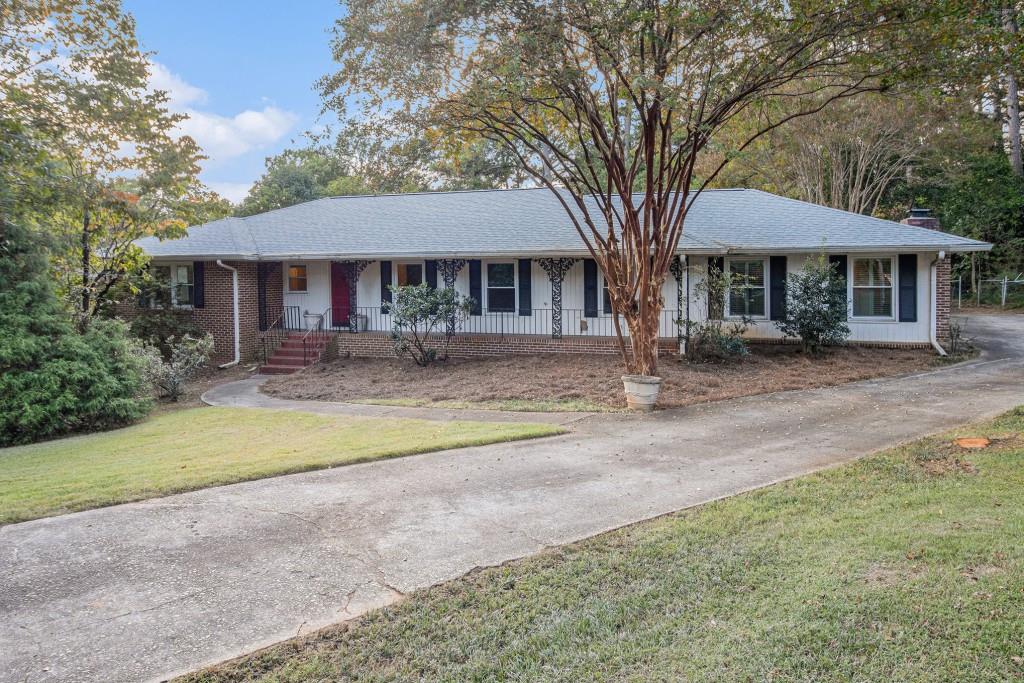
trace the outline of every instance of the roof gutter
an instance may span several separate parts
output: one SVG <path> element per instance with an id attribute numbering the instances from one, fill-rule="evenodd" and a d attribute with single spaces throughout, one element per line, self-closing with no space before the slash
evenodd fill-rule
<path id="1" fill-rule="evenodd" d="M 240 361 L 240 332 L 239 309 L 239 293 L 238 272 L 236 268 L 224 264 L 222 260 L 218 259 L 215 263 L 222 268 L 231 271 L 232 275 L 233 317 L 234 345 L 234 357 L 233 361 L 220 365 L 219 368 L 223 369 L 237 365 Z"/>

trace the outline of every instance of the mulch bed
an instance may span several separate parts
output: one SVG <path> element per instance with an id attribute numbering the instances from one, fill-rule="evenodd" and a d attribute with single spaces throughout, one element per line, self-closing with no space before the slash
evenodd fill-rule
<path id="1" fill-rule="evenodd" d="M 404 359 L 377 359 L 345 358 L 316 366 L 290 376 L 275 377 L 263 386 L 263 391 L 274 396 L 299 400 L 358 401 L 386 399 L 412 399 L 438 401 L 494 402 L 508 400 L 549 401 L 581 401 L 617 409 L 626 406 L 620 377 L 624 373 L 620 358 L 614 356 L 551 354 L 451 360 L 424 368 Z M 661 359 L 658 372 L 664 379 L 658 405 L 665 408 L 778 391 L 830 386 L 858 380 L 902 374 L 934 366 L 936 357 L 930 350 L 841 348 L 819 357 L 809 357 L 796 346 L 754 346 L 746 359 L 737 362 L 694 364 L 670 358 Z"/>

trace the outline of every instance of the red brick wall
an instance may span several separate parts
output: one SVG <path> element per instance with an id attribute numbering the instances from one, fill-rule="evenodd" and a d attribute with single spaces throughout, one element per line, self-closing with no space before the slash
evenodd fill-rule
<path id="1" fill-rule="evenodd" d="M 273 323 L 283 310 L 283 270 L 281 262 L 274 262 L 268 265 L 266 284 L 267 318 L 268 325 Z"/>
<path id="2" fill-rule="evenodd" d="M 614 338 L 604 337 L 564 337 L 558 340 L 548 336 L 529 336 L 467 335 L 454 338 L 449 348 L 449 354 L 454 357 L 495 356 L 510 354 L 515 355 L 551 353 L 619 355 L 619 348 Z M 342 332 L 337 335 L 338 354 L 359 357 L 389 357 L 394 355 L 394 348 L 390 333 L 370 332 L 353 334 Z M 674 339 L 660 340 L 660 348 L 663 355 L 676 354 L 678 347 Z"/>
<path id="3" fill-rule="evenodd" d="M 214 337 L 214 351 L 211 359 L 213 363 L 218 364 L 232 361 L 234 353 L 234 345 L 232 275 L 230 271 L 217 265 L 216 261 L 206 261 L 204 268 L 204 308 L 178 309 L 182 315 L 190 317 L 197 326 Z M 252 262 L 224 262 L 238 269 L 239 287 L 240 352 L 242 361 L 249 361 L 255 358 L 258 329 L 256 276 L 256 264 Z M 142 312 L 134 300 L 117 306 L 118 316 L 130 321 Z M 278 301 L 282 297 L 279 283 L 276 288 Z M 272 288 L 268 286 L 268 302 L 271 298 Z M 276 279 L 280 283 L 280 268 Z"/>
<path id="4" fill-rule="evenodd" d="M 938 261 L 936 273 L 936 308 L 935 312 L 936 328 L 936 335 L 940 344 L 947 344 L 949 340 L 950 322 L 951 292 L 950 259 L 947 257 Z"/>
<path id="5" fill-rule="evenodd" d="M 213 335 L 215 343 L 214 362 L 221 363 L 232 361 L 234 337 L 232 302 L 233 298 L 232 273 L 212 260 L 205 263 L 205 307 L 193 310 L 193 319 L 200 328 Z M 224 262 L 238 270 L 239 298 L 240 353 L 243 361 L 252 360 L 255 356 L 258 327 L 256 273 L 256 264 L 252 262 Z"/>

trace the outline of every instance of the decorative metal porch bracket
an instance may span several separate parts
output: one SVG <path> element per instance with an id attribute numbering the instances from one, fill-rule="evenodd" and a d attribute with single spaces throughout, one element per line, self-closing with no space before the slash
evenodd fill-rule
<path id="1" fill-rule="evenodd" d="M 458 273 L 469 262 L 464 259 L 438 259 L 436 263 L 446 289 L 450 289 L 454 287 Z"/>
<path id="2" fill-rule="evenodd" d="M 445 289 L 453 289 L 459 272 L 469 262 L 465 259 L 440 259 L 436 261 L 437 268 L 441 275 Z M 456 319 L 454 314 L 447 319 L 447 333 L 449 337 L 455 333 Z"/>
<path id="3" fill-rule="evenodd" d="M 536 261 L 547 274 L 551 283 L 552 301 L 552 338 L 562 338 L 562 283 L 566 274 L 578 259 L 574 258 L 541 258 Z"/>
<path id="4" fill-rule="evenodd" d="M 684 261 L 685 257 L 676 256 L 671 260 L 669 269 L 676 281 L 677 299 L 677 312 L 681 315 L 684 307 L 683 278 L 687 268 Z M 677 343 L 682 344 L 684 337 L 683 327 L 676 320 L 677 336 Z"/>
<path id="5" fill-rule="evenodd" d="M 362 272 L 374 261 L 368 260 L 342 260 L 341 264 L 347 266 L 346 271 L 346 278 L 348 285 L 349 309 L 349 331 L 353 332 L 357 331 L 355 326 L 356 320 L 356 310 L 358 281 Z"/>

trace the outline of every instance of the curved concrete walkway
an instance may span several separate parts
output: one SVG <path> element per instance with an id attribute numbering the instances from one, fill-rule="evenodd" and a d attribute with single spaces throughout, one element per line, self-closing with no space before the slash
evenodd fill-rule
<path id="1" fill-rule="evenodd" d="M 1003 411 L 1024 402 L 1024 315 L 973 318 L 968 326 L 987 350 L 976 362 L 906 377 L 882 379 L 826 389 L 782 393 L 707 404 L 640 417 L 603 415 L 579 421 L 576 432 L 555 438 L 441 452 L 232 485 L 0 528 L 0 677 L 1 681 L 128 681 L 154 679 L 221 660 L 391 602 L 408 592 L 462 575 L 474 567 L 496 564 L 630 523 L 841 463 L 881 448 Z"/>
<path id="2" fill-rule="evenodd" d="M 474 409 L 453 409 L 430 407 L 416 407 L 282 399 L 262 393 L 259 387 L 268 380 L 269 376 L 255 376 L 214 387 L 203 394 L 201 400 L 211 406 L 261 408 L 306 412 L 328 415 L 347 415 L 363 417 L 397 417 L 445 421 L 462 420 L 489 422 L 524 422 L 569 425 L 591 416 L 605 413 L 571 412 L 535 412 Z"/>

